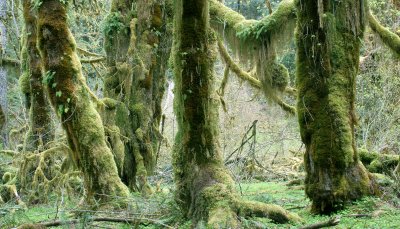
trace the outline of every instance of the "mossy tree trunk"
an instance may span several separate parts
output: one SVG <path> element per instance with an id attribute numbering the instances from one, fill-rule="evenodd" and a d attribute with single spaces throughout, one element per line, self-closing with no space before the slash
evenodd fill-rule
<path id="1" fill-rule="evenodd" d="M 2 105 L 0 105 L 0 131 L 2 131 L 4 126 L 5 126 L 6 117 L 2 107 Z"/>
<path id="2" fill-rule="evenodd" d="M 38 12 L 38 45 L 46 74 L 45 80 L 47 84 L 50 100 L 61 119 L 62 124 L 66 132 L 70 147 L 73 152 L 72 158 L 78 167 L 84 174 L 84 182 L 87 193 L 87 200 L 94 198 L 102 200 L 114 198 L 115 196 L 126 197 L 129 195 L 128 189 L 121 181 L 118 175 L 117 168 L 111 152 L 106 143 L 103 125 L 101 119 L 92 102 L 89 93 L 83 84 L 84 80 L 82 74 L 81 65 L 75 50 L 76 44 L 67 24 L 67 15 L 66 6 L 58 0 L 43 0 Z"/>
<path id="3" fill-rule="evenodd" d="M 29 129 L 24 140 L 24 151 L 34 151 L 40 147 L 42 151 L 45 145 L 54 139 L 54 128 L 51 116 L 51 106 L 44 88 L 42 81 L 41 58 L 37 48 L 36 15 L 34 14 L 30 0 L 23 0 L 23 9 L 24 23 L 25 21 L 23 52 L 26 59 L 24 62 L 22 67 L 24 72 L 25 87 L 27 87 L 30 101 L 29 103 Z"/>
<path id="4" fill-rule="evenodd" d="M 166 79 L 165 74 L 167 62 L 171 45 L 167 35 L 168 31 L 168 21 L 163 2 L 143 0 L 131 1 L 114 0 L 112 5 L 105 31 L 106 39 L 105 47 L 107 54 L 107 60 L 109 67 L 109 73 L 105 80 L 105 92 L 106 96 L 118 101 L 119 105 L 116 109 L 115 126 L 120 129 L 121 134 L 128 137 L 125 141 L 124 153 L 125 157 L 121 172 L 123 181 L 132 189 L 141 191 L 145 194 L 151 193 L 151 189 L 147 181 L 147 176 L 154 171 L 157 144 L 161 137 L 158 128 L 161 118 L 161 104 Z M 119 27 L 113 27 L 114 21 L 119 21 Z M 109 119 L 105 121 L 107 125 L 113 121 Z"/>
<path id="5" fill-rule="evenodd" d="M 223 165 L 223 161 L 218 141 L 218 98 L 215 93 L 213 68 L 216 55 L 216 39 L 215 34 L 211 32 L 209 25 L 209 9 L 207 0 L 176 0 L 174 8 L 174 44 L 173 48 L 175 80 L 175 96 L 174 107 L 178 125 L 178 132 L 176 136 L 173 157 L 173 163 L 176 187 L 176 199 L 185 216 L 192 219 L 194 227 L 208 226 L 214 228 L 240 228 L 240 223 L 237 216 L 250 216 L 269 217 L 278 222 L 284 222 L 297 219 L 279 207 L 259 203 L 240 200 L 236 192 L 233 180 Z"/>
<path id="6" fill-rule="evenodd" d="M 340 208 L 349 201 L 358 199 L 365 195 L 373 194 L 375 189 L 373 180 L 360 161 L 355 145 L 354 130 L 356 121 L 354 105 L 355 99 L 355 79 L 358 71 L 359 61 L 360 42 L 363 36 L 366 13 L 366 2 L 349 0 L 335 1 L 300 0 L 297 7 L 298 11 L 297 40 L 297 63 L 298 113 L 302 140 L 306 146 L 306 153 L 304 157 L 306 172 L 306 194 L 312 201 L 312 211 L 319 213 L 329 213 Z"/>

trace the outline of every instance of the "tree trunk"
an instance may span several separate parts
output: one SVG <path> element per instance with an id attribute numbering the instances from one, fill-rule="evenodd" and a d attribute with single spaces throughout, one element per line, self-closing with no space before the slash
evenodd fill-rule
<path id="1" fill-rule="evenodd" d="M 23 13 L 25 25 L 23 50 L 25 58 L 24 65 L 22 66 L 28 85 L 30 97 L 29 125 L 29 129 L 24 140 L 24 151 L 34 151 L 40 146 L 43 150 L 45 145 L 54 139 L 54 126 L 51 117 L 51 106 L 43 86 L 42 80 L 41 64 L 41 60 L 39 52 L 36 46 L 37 42 L 36 17 L 33 12 L 31 2 L 30 0 L 23 0 Z"/>
<path id="2" fill-rule="evenodd" d="M 194 227 L 200 227 L 204 224 L 212 228 L 240 228 L 238 216 L 251 216 L 268 217 L 278 222 L 285 222 L 289 220 L 297 220 L 296 216 L 291 215 L 280 207 L 255 202 L 241 201 L 235 190 L 235 185 L 230 175 L 224 167 L 218 140 L 218 98 L 215 94 L 214 81 L 214 64 L 216 53 L 216 38 L 209 28 L 209 13 L 207 0 L 179 0 L 175 2 L 174 47 L 173 51 L 174 57 L 175 85 L 175 113 L 177 117 L 178 131 L 176 136 L 173 157 L 173 163 L 176 187 L 176 199 L 186 217 L 192 218 Z"/>
<path id="3" fill-rule="evenodd" d="M 168 37 L 166 12 L 163 11 L 164 7 L 155 1 L 142 0 L 134 1 L 127 1 L 115 0 L 112 5 L 111 11 L 108 17 L 108 24 L 105 31 L 106 39 L 105 46 L 109 68 L 109 73 L 105 80 L 105 92 L 106 96 L 120 102 L 116 112 L 116 118 L 115 127 L 120 129 L 121 134 L 128 137 L 124 147 L 125 155 L 123 168 L 121 172 L 123 181 L 130 187 L 145 194 L 151 193 L 152 191 L 147 181 L 147 175 L 153 173 L 155 165 L 156 150 L 160 136 L 158 128 L 162 114 L 161 103 L 166 79 L 165 72 L 171 44 Z M 115 21 L 119 21 L 121 26 L 117 28 L 112 26 Z M 137 16 L 130 11 L 134 7 L 136 8 Z M 107 125 L 113 121 L 109 119 L 105 121 Z"/>
<path id="4" fill-rule="evenodd" d="M 297 53 L 297 87 L 299 91 L 298 104 L 298 113 L 302 140 L 306 146 L 305 162 L 306 174 L 305 186 L 307 195 L 312 201 L 312 210 L 317 213 L 329 213 L 340 208 L 349 201 L 358 199 L 365 195 L 373 194 L 376 189 L 372 178 L 360 161 L 355 145 L 354 128 L 356 121 L 354 106 L 355 98 L 355 78 L 358 72 L 360 43 L 363 37 L 366 17 L 366 2 L 349 0 L 339 1 L 300 0 L 298 4 Z"/>
<path id="5" fill-rule="evenodd" d="M 89 93 L 83 84 L 85 80 L 82 75 L 81 65 L 75 50 L 76 44 L 67 24 L 67 15 L 66 6 L 58 0 L 43 0 L 39 8 L 38 17 L 38 45 L 46 74 L 44 81 L 46 82 L 51 102 L 56 110 L 61 119 L 62 124 L 66 132 L 70 147 L 73 152 L 73 160 L 84 175 L 84 182 L 87 193 L 87 199 L 91 201 L 92 197 L 100 200 L 109 199 L 117 196 L 126 198 L 129 194 L 127 187 L 122 183 L 118 175 L 117 168 L 111 152 L 106 143 L 103 125 L 100 117 L 94 105 L 90 99 Z"/>

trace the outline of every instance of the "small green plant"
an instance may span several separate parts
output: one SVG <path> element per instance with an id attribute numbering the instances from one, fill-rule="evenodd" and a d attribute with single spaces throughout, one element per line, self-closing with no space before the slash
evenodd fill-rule
<path id="1" fill-rule="evenodd" d="M 34 9 L 38 9 L 42 4 L 43 3 L 42 0 L 31 0 L 33 10 Z"/>
<path id="2" fill-rule="evenodd" d="M 108 36 L 112 36 L 113 34 L 117 34 L 123 32 L 127 33 L 128 32 L 127 27 L 123 22 L 123 16 L 118 12 L 113 12 L 109 15 L 108 15 L 103 24 L 103 29 L 104 33 Z"/>
<path id="3" fill-rule="evenodd" d="M 55 72 L 53 71 L 47 71 L 44 76 L 42 82 L 43 84 L 48 85 L 51 83 L 54 78 Z M 53 88 L 58 84 L 54 83 L 52 84 Z"/>

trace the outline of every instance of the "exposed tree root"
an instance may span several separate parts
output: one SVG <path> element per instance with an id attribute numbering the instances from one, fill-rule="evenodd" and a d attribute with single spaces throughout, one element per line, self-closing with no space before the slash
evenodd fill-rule
<path id="1" fill-rule="evenodd" d="M 51 191 L 64 189 L 65 188 L 70 196 L 72 196 L 78 188 L 77 183 L 83 183 L 80 179 L 80 172 L 72 171 L 76 166 L 71 165 L 72 161 L 66 158 L 71 155 L 71 151 L 69 147 L 62 143 L 58 143 L 57 145 L 49 149 L 39 153 L 27 153 L 23 155 L 22 161 L 18 175 L 18 179 L 23 193 L 28 195 L 29 202 L 47 202 L 47 194 Z"/>

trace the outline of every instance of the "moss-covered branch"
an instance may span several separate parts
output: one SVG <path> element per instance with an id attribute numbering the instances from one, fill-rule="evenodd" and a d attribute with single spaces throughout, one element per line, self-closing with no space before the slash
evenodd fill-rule
<path id="1" fill-rule="evenodd" d="M 228 66 L 230 70 L 231 70 L 240 78 L 248 82 L 254 88 L 261 90 L 264 88 L 262 83 L 261 82 L 261 81 L 254 77 L 249 73 L 245 71 L 232 59 L 223 43 L 222 43 L 221 39 L 218 39 L 218 46 L 220 54 L 223 59 Z M 296 109 L 292 106 L 283 101 L 279 96 L 274 93 L 268 93 L 268 97 L 285 111 L 289 113 L 294 115 L 296 113 Z M 294 89 L 286 87 L 285 91 L 292 92 Z"/>
<path id="2" fill-rule="evenodd" d="M 380 24 L 376 17 L 369 11 L 368 14 L 368 20 L 370 28 L 379 36 L 386 46 L 387 46 L 393 51 L 400 57 L 400 37 L 396 34 L 392 32 L 387 28 L 386 28 Z"/>
<path id="3" fill-rule="evenodd" d="M 225 62 L 229 67 L 237 76 L 243 80 L 247 81 L 251 86 L 255 88 L 260 89 L 262 88 L 262 84 L 259 80 L 240 68 L 240 67 L 231 57 L 228 52 L 228 51 L 222 41 L 219 38 L 218 43 L 219 53 Z"/>
<path id="4" fill-rule="evenodd" d="M 221 26 L 225 29 L 229 29 L 234 30 L 235 34 L 234 35 L 243 40 L 263 40 L 271 38 L 275 34 L 281 33 L 290 25 L 294 25 L 296 18 L 295 0 L 285 0 L 281 2 L 276 10 L 270 15 L 265 17 L 259 21 L 253 20 L 246 20 L 244 16 L 221 3 L 216 0 L 210 0 L 210 14 L 212 22 L 217 25 Z"/>

